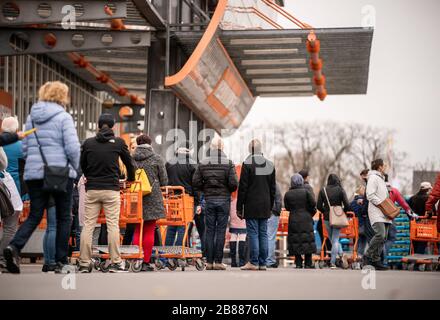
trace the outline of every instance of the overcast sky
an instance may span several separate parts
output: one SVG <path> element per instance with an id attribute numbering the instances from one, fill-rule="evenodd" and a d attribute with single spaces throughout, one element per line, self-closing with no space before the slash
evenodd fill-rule
<path id="1" fill-rule="evenodd" d="M 244 123 L 257 125 L 267 121 L 284 123 L 288 120 L 295 121 L 338 120 L 346 122 L 357 122 L 396 129 L 395 145 L 399 150 L 408 152 L 410 163 L 424 162 L 426 158 L 440 158 L 440 58 L 440 0 L 423 0 L 419 1 L 409 0 L 372 0 L 368 1 L 356 0 L 285 0 L 287 10 L 303 21 L 317 27 L 360 27 L 362 20 L 362 8 L 367 5 L 372 5 L 376 12 L 376 22 L 371 53 L 368 91 L 366 95 L 327 96 L 323 103 L 316 97 L 280 98 L 258 98 Z M 293 28 L 281 18 L 279 22 L 287 28 Z"/>

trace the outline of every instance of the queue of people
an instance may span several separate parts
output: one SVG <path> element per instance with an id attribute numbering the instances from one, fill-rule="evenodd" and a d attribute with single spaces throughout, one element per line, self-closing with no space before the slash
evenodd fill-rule
<path id="1" fill-rule="evenodd" d="M 72 117 L 65 109 L 69 95 L 68 86 L 58 81 L 45 83 L 39 90 L 39 101 L 33 105 L 25 127 L 38 129 L 25 138 L 18 130 L 18 122 L 13 117 L 4 119 L 0 136 L 0 171 L 6 171 L 12 178 L 19 198 L 15 204 L 18 210 L 2 209 L 9 204 L 1 202 L 3 234 L 0 244 L 0 265 L 12 273 L 20 273 L 20 253 L 43 218 L 43 213 L 47 211 L 47 228 L 43 243 L 44 261 L 43 272 L 68 273 L 69 239 L 72 233 L 80 240 L 79 273 L 91 273 L 92 246 L 98 215 L 103 208 L 106 216 L 106 228 L 101 228 L 101 237 L 108 246 L 111 261 L 109 272 L 127 272 L 128 268 L 121 257 L 119 220 L 120 210 L 120 179 L 124 178 L 129 182 L 135 181 L 135 170 L 144 169 L 151 186 L 151 192 L 143 196 L 143 230 L 137 225 L 127 225 L 123 244 L 143 245 L 144 257 L 141 271 L 154 271 L 151 261 L 153 247 L 158 240 L 156 221 L 165 217 L 161 186 L 183 186 L 186 193 L 194 198 L 194 220 L 207 270 L 226 270 L 228 266 L 223 263 L 226 238 L 229 229 L 231 266 L 253 271 L 279 267 L 276 257 L 276 237 L 282 205 L 289 213 L 287 245 L 289 256 L 294 257 L 296 268 L 315 268 L 311 256 L 317 252 L 315 238 L 314 217 L 318 211 L 324 216 L 322 228 L 328 235 L 331 269 L 337 269 L 337 262 L 341 261 L 343 267 L 348 263 L 339 240 L 342 226 L 334 221 L 336 215 L 342 216 L 352 210 L 359 220 L 360 236 L 357 251 L 363 258 L 364 264 L 371 265 L 378 270 L 386 270 L 386 255 L 395 238 L 396 230 L 392 220 L 383 211 L 382 204 L 387 199 L 398 202 L 411 219 L 415 219 L 427 213 L 432 215 L 440 196 L 440 175 L 433 188 L 427 181 L 421 184 L 419 192 L 406 203 L 399 191 L 388 182 L 385 162 L 381 159 L 373 160 L 371 168 L 361 171 L 361 183 L 350 203 L 338 175 L 332 173 L 316 196 L 310 183 L 309 171 L 305 169 L 292 175 L 290 187 L 283 197 L 276 181 L 275 165 L 262 154 L 263 146 L 260 140 L 254 138 L 248 145 L 249 154 L 239 167 L 239 175 L 234 163 L 224 154 L 224 143 L 218 136 L 213 139 L 206 157 L 198 163 L 192 158 L 193 146 L 187 140 L 177 148 L 174 158 L 167 162 L 152 148 L 152 139 L 143 133 L 136 138 L 136 146 L 131 152 L 123 139 L 116 137 L 113 128 L 116 122 L 111 114 L 102 114 L 98 121 L 99 131 L 80 145 Z M 181 245 L 184 240 L 184 227 L 168 227 L 165 244 L 170 246 Z M 20 210 L 18 204 L 29 197 L 31 210 L 25 222 L 17 229 Z M 425 253 L 426 244 L 421 243 L 416 246 L 416 253 Z"/>

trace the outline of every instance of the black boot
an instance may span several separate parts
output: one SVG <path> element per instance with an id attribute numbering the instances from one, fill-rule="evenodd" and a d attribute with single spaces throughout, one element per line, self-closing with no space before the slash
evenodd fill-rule
<path id="1" fill-rule="evenodd" d="M 305 268 L 308 269 L 314 269 L 314 267 L 312 259 L 312 254 L 305 254 Z"/>
<path id="2" fill-rule="evenodd" d="M 246 256 L 246 242 L 244 241 L 240 241 L 238 242 L 239 258 L 239 266 L 241 267 L 245 265 L 247 261 Z"/>
<path id="3" fill-rule="evenodd" d="M 232 268 L 238 267 L 237 262 L 237 242 L 235 241 L 231 241 L 229 244 L 230 248 L 231 266 Z"/>
<path id="4" fill-rule="evenodd" d="M 303 268 L 303 260 L 301 255 L 295 255 L 295 264 L 297 269 L 299 269 Z"/>
<path id="5" fill-rule="evenodd" d="M 20 263 L 19 252 L 14 246 L 10 245 L 4 249 L 4 257 L 6 261 L 6 265 L 8 272 L 16 274 L 20 273 Z"/>

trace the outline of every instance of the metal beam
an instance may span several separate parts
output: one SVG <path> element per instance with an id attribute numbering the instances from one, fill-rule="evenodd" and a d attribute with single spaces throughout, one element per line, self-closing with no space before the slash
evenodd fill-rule
<path id="1" fill-rule="evenodd" d="M 0 48 L 0 56 L 8 55 L 31 54 L 61 52 L 83 51 L 87 50 L 104 49 L 110 49 L 130 47 L 145 47 L 150 46 L 151 36 L 151 32 L 127 31 L 115 31 L 77 30 L 23 29 L 5 29 L 0 34 L 0 41 L 3 45 Z"/>
<path id="2" fill-rule="evenodd" d="M 28 0 L 15 0 L 13 1 L 1 1 L 0 16 L 0 26 L 4 26 L 34 24 L 61 23 L 63 19 L 71 15 L 75 16 L 75 21 L 87 21 L 106 20 L 112 18 L 127 18 L 127 5 L 125 0 L 114 0 L 110 2 L 113 15 L 109 16 L 104 9 L 108 2 L 99 0 L 73 1 L 46 0 L 42 1 Z M 5 16 L 5 11 L 8 14 Z M 75 12 L 71 9 L 74 8 Z"/>
<path id="3" fill-rule="evenodd" d="M 166 23 L 165 21 L 151 2 L 147 0 L 132 0 L 132 1 L 145 19 L 146 19 L 148 23 L 154 27 L 159 30 L 165 30 L 166 28 Z"/>
<path id="4" fill-rule="evenodd" d="M 210 20 L 209 16 L 192 0 L 183 0 L 188 6 L 194 10 L 199 17 L 204 19 L 204 20 L 209 22 Z"/>

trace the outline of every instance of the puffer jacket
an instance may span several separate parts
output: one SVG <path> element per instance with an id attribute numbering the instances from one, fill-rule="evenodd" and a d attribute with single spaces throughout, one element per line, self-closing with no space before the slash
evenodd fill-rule
<path id="1" fill-rule="evenodd" d="M 378 206 L 382 202 L 389 197 L 389 193 L 383 176 L 381 173 L 375 170 L 370 170 L 368 174 L 368 179 L 366 191 L 366 196 L 369 202 L 368 210 L 368 214 L 371 225 L 373 225 L 378 222 L 389 223 L 393 222 L 385 216 L 382 212 Z"/>
<path id="2" fill-rule="evenodd" d="M 37 129 L 36 133 L 49 166 L 55 166 L 64 167 L 68 162 L 70 169 L 69 177 L 73 179 L 77 178 L 77 169 L 79 168 L 80 150 L 80 145 L 76 129 L 71 115 L 64 110 L 64 108 L 56 103 L 50 102 L 40 101 L 33 105 L 26 122 L 26 130 L 33 128 L 31 119 L 33 120 Z M 26 161 L 24 173 L 24 180 L 39 180 L 44 178 L 44 163 L 36 139 L 35 134 L 31 134 L 27 138 L 23 139 L 23 154 Z"/>
<path id="3" fill-rule="evenodd" d="M 193 177 L 193 187 L 195 188 L 194 192 L 203 192 L 206 200 L 213 199 L 229 199 L 238 186 L 238 180 L 234 164 L 227 157 L 222 150 L 209 150 L 208 157 L 200 163 Z"/>
<path id="4" fill-rule="evenodd" d="M 316 252 L 313 216 L 316 212 L 316 203 L 313 194 L 303 186 L 294 186 L 292 185 L 290 190 L 285 194 L 284 201 L 285 207 L 289 212 L 288 238 L 287 238 L 289 254 L 290 256 L 302 254 L 311 254 Z"/>
<path id="5" fill-rule="evenodd" d="M 346 212 L 350 211 L 350 205 L 347 198 L 346 193 L 342 186 L 339 178 L 334 174 L 330 174 L 328 178 L 327 186 L 325 188 L 331 206 L 342 206 L 345 213 Z M 324 188 L 320 190 L 318 197 L 317 204 L 318 210 L 324 214 L 324 219 L 329 222 L 329 216 L 330 208 L 328 204 L 327 198 L 325 195 Z"/>
<path id="6" fill-rule="evenodd" d="M 149 179 L 152 189 L 151 193 L 143 197 L 143 219 L 147 221 L 160 219 L 165 217 L 165 211 L 162 194 L 160 187 L 168 185 L 168 178 L 164 162 L 160 155 L 155 153 L 150 145 L 144 144 L 146 145 L 138 145 L 136 149 L 133 157 L 136 163 L 137 168 L 141 168 L 144 169 Z"/>

